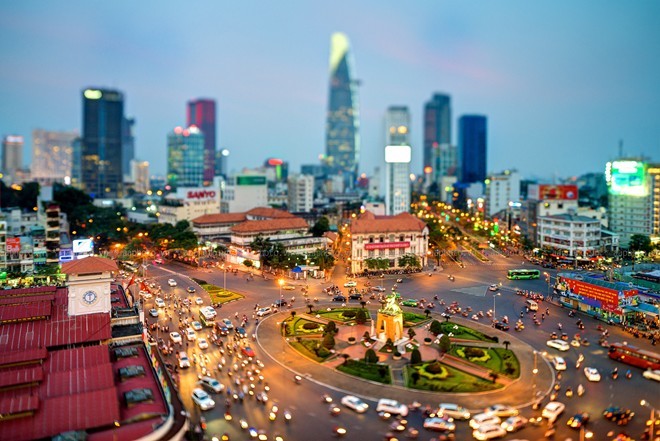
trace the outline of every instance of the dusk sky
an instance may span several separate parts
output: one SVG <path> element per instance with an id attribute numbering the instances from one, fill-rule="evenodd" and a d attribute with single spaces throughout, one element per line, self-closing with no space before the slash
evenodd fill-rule
<path id="1" fill-rule="evenodd" d="M 174 2 L 169 1 L 107 2 L 85 0 L 60 2 L 28 1 L 1 2 L 0 9 L 0 135 L 15 134 L 26 136 L 25 163 L 31 162 L 31 130 L 81 130 L 81 90 L 88 86 L 117 88 L 126 94 L 125 114 L 136 117 L 136 157 L 152 162 L 152 174 L 164 174 L 166 167 L 166 134 L 176 126 L 185 124 L 186 100 L 203 96 L 217 99 L 218 147 L 230 149 L 229 171 L 258 166 L 269 156 L 287 159 L 295 173 L 303 163 L 316 163 L 325 149 L 325 115 L 328 97 L 328 63 L 331 33 L 345 32 L 351 41 L 356 77 L 362 81 L 359 94 L 362 152 L 359 170 L 369 174 L 383 162 L 384 114 L 389 105 L 407 105 L 412 113 L 413 172 L 421 171 L 423 106 L 435 91 L 452 95 L 453 143 L 457 143 L 456 121 L 461 114 L 476 113 L 488 116 L 488 171 L 495 172 L 516 167 L 524 176 L 563 177 L 604 169 L 604 163 L 617 155 L 619 140 L 623 140 L 625 155 L 645 155 L 660 161 L 660 1 L 650 1 L 381 1 L 284 2 L 224 1 Z"/>

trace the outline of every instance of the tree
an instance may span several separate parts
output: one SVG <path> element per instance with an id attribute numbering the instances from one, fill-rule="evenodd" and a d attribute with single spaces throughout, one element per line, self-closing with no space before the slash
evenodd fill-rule
<path id="1" fill-rule="evenodd" d="M 344 359 L 343 363 L 345 366 L 350 358 L 350 355 L 348 354 L 342 353 L 340 356 Z"/>
<path id="2" fill-rule="evenodd" d="M 422 363 L 422 358 L 421 353 L 418 348 L 414 348 L 411 353 L 410 363 L 413 364 L 417 364 Z"/>
<path id="3" fill-rule="evenodd" d="M 633 234 L 630 239 L 629 245 L 629 249 L 634 252 L 635 251 L 641 251 L 645 253 L 650 252 L 652 248 L 650 239 L 648 236 L 639 234 Z"/>
<path id="4" fill-rule="evenodd" d="M 420 375 L 418 371 L 416 369 L 411 375 L 411 377 L 413 384 L 416 384 L 419 380 L 420 379 Z"/>
<path id="5" fill-rule="evenodd" d="M 330 230 L 330 225 L 329 220 L 326 216 L 322 216 L 313 226 L 310 231 L 314 237 L 321 237 L 326 232 Z"/>
<path id="6" fill-rule="evenodd" d="M 243 265 L 249 269 L 253 267 L 253 262 L 251 260 L 247 259 L 246 258 L 243 262 Z"/>
<path id="7" fill-rule="evenodd" d="M 491 370 L 488 375 L 492 382 L 495 383 L 497 380 L 499 376 L 496 372 L 492 372 Z"/>
<path id="8" fill-rule="evenodd" d="M 442 325 L 439 321 L 435 320 L 433 320 L 430 325 L 429 330 L 432 334 L 437 335 L 441 333 L 442 333 Z"/>
<path id="9" fill-rule="evenodd" d="M 334 334 L 332 333 L 326 333 L 323 338 L 322 345 L 324 347 L 329 350 L 334 348 L 335 344 Z"/>
<path id="10" fill-rule="evenodd" d="M 430 315 L 431 311 L 429 309 L 425 309 L 424 312 L 425 315 L 427 319 L 431 316 Z"/>
<path id="11" fill-rule="evenodd" d="M 308 304 L 307 306 L 309 310 L 309 314 L 312 314 L 313 312 L 313 307 L 315 307 L 311 304 Z"/>
<path id="12" fill-rule="evenodd" d="M 330 334 L 334 335 L 337 331 L 337 327 L 335 322 L 331 320 L 326 325 L 324 329 L 324 334 Z"/>
<path id="13" fill-rule="evenodd" d="M 443 334 L 440 336 L 439 343 L 439 349 L 442 353 L 446 353 L 450 350 L 451 346 L 451 342 L 449 337 L 447 335 Z"/>
<path id="14" fill-rule="evenodd" d="M 412 327 L 408 328 L 408 335 L 410 340 L 412 340 L 416 334 L 416 333 Z"/>
<path id="15" fill-rule="evenodd" d="M 510 341 L 506 340 L 501 343 L 505 346 L 505 350 L 508 350 L 509 346 L 511 343 Z"/>
<path id="16" fill-rule="evenodd" d="M 398 265 L 401 267 L 408 268 L 420 268 L 421 266 L 419 258 L 416 255 L 412 254 L 406 254 L 402 256 L 401 256 L 398 261 Z"/>
<path id="17" fill-rule="evenodd" d="M 292 319 L 295 318 L 296 314 L 296 311 L 291 311 L 291 317 Z"/>
<path id="18" fill-rule="evenodd" d="M 361 308 L 364 308 L 362 309 L 366 308 L 367 302 L 365 301 L 360 301 Z"/>
<path id="19" fill-rule="evenodd" d="M 324 249 L 318 249 L 308 255 L 308 259 L 311 265 L 318 265 L 320 270 L 325 270 L 330 268 L 334 266 L 335 260 L 333 256 L 328 250 Z"/>
<path id="20" fill-rule="evenodd" d="M 378 357 L 374 350 L 370 348 L 365 353 L 364 361 L 367 363 L 377 363 L 378 361 Z"/>
<path id="21" fill-rule="evenodd" d="M 361 324 L 362 324 L 366 323 L 368 318 L 368 314 L 366 310 L 365 309 L 361 309 L 357 311 L 356 319 L 356 323 Z"/>

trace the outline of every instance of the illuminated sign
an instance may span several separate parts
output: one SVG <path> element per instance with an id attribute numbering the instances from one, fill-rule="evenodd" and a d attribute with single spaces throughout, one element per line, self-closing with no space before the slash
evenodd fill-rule
<path id="1" fill-rule="evenodd" d="M 249 186 L 266 185 L 266 176 L 254 176 L 245 175 L 241 176 L 236 176 L 236 185 L 243 186 Z"/>
<path id="2" fill-rule="evenodd" d="M 211 191 L 203 190 L 201 191 L 188 191 L 187 194 L 187 198 L 190 199 L 211 199 L 216 197 L 216 191 Z"/>
<path id="3" fill-rule="evenodd" d="M 411 146 L 385 146 L 385 163 L 411 163 Z"/>
<path id="4" fill-rule="evenodd" d="M 647 196 L 648 192 L 646 181 L 646 164 L 638 161 L 615 161 L 607 163 L 606 169 L 606 179 L 610 188 L 610 193 L 614 195 L 619 195 L 638 196 L 642 197 Z"/>
<path id="5" fill-rule="evenodd" d="M 551 185 L 536 184 L 528 186 L 528 198 L 535 200 L 578 200 L 578 189 L 576 185 Z"/>
<path id="6" fill-rule="evenodd" d="M 5 142 L 8 143 L 21 143 L 21 145 L 24 141 L 24 140 L 23 136 L 13 135 L 9 135 L 5 137 Z"/>
<path id="7" fill-rule="evenodd" d="M 392 242 L 372 243 L 368 243 L 363 247 L 367 250 L 382 249 L 388 249 L 407 248 L 410 246 L 410 242 Z"/>
<path id="8" fill-rule="evenodd" d="M 79 240 L 73 240 L 73 250 L 74 254 L 86 254 L 93 253 L 93 241 L 90 239 L 83 239 Z"/>
<path id="9" fill-rule="evenodd" d="M 15 254 L 20 252 L 20 238 L 6 238 L 6 252 L 8 253 Z"/>
<path id="10" fill-rule="evenodd" d="M 102 93 L 100 90 L 88 89 L 84 91 L 84 97 L 88 99 L 99 99 L 102 97 Z"/>

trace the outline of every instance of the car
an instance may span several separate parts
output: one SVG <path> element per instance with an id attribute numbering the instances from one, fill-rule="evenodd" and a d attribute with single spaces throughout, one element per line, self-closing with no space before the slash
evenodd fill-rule
<path id="1" fill-rule="evenodd" d="M 196 331 L 199 331 L 203 329 L 203 328 L 202 324 L 198 321 L 194 321 L 191 323 L 191 327 Z"/>
<path id="2" fill-rule="evenodd" d="M 384 292 L 387 290 L 382 286 L 375 286 L 370 289 L 373 291 Z"/>
<path id="3" fill-rule="evenodd" d="M 517 416 L 512 416 L 506 419 L 501 425 L 507 432 L 514 432 L 519 430 L 526 426 L 528 420 L 524 417 L 519 415 Z"/>
<path id="4" fill-rule="evenodd" d="M 186 306 L 190 307 L 192 303 L 190 299 L 186 298 L 185 297 L 182 301 L 182 303 Z"/>
<path id="5" fill-rule="evenodd" d="M 159 298 L 156 298 L 154 302 L 157 307 L 160 308 L 165 308 L 166 305 L 163 299 Z"/>
<path id="6" fill-rule="evenodd" d="M 601 376 L 599 372 L 596 368 L 590 367 L 585 367 L 584 369 L 584 373 L 588 381 L 594 382 L 598 382 L 601 380 Z"/>
<path id="7" fill-rule="evenodd" d="M 237 327 L 235 331 L 237 335 L 241 338 L 246 338 L 247 336 L 247 331 L 242 327 Z"/>
<path id="8" fill-rule="evenodd" d="M 660 381 L 660 369 L 653 370 L 649 369 L 645 371 L 642 374 L 644 378 L 653 380 L 658 381 Z"/>
<path id="9" fill-rule="evenodd" d="M 199 305 L 203 305 L 203 303 L 204 303 L 202 298 L 200 297 L 196 297 L 195 300 L 195 304 Z"/>
<path id="10" fill-rule="evenodd" d="M 169 333 L 171 339 L 173 343 L 182 343 L 182 339 L 181 334 L 175 331 Z"/>
<path id="11" fill-rule="evenodd" d="M 482 413 L 473 416 L 471 420 L 470 418 L 469 424 L 471 428 L 475 429 L 482 425 L 501 425 L 501 419 L 497 415 L 490 413 Z"/>
<path id="12" fill-rule="evenodd" d="M 263 307 L 259 309 L 256 314 L 258 317 L 262 317 L 269 314 L 273 312 L 271 308 L 269 307 Z"/>
<path id="13" fill-rule="evenodd" d="M 190 286 L 188 287 L 186 288 L 188 289 L 186 289 L 188 293 L 195 293 L 196 291 L 196 289 L 194 287 Z"/>
<path id="14" fill-rule="evenodd" d="M 565 409 L 565 405 L 563 403 L 555 401 L 551 401 L 543 408 L 541 416 L 548 419 L 550 422 L 554 422 L 558 417 L 561 413 L 563 413 Z"/>
<path id="15" fill-rule="evenodd" d="M 168 281 L 168 285 L 171 287 L 175 287 L 177 286 L 177 282 L 173 279 L 169 279 Z"/>
<path id="16" fill-rule="evenodd" d="M 395 400 L 383 398 L 379 400 L 377 405 L 376 412 L 386 412 L 390 414 L 394 414 L 399 415 L 403 417 L 407 417 L 409 411 L 407 406 Z"/>
<path id="17" fill-rule="evenodd" d="M 413 307 L 417 307 L 419 305 L 419 301 L 415 299 L 410 298 L 405 300 L 400 304 L 403 306 Z"/>
<path id="18" fill-rule="evenodd" d="M 572 416 L 568 419 L 566 425 L 572 428 L 578 429 L 580 428 L 588 422 L 590 417 L 588 413 L 584 412 L 580 413 L 578 413 Z"/>
<path id="19" fill-rule="evenodd" d="M 471 416 L 469 411 L 463 407 L 456 404 L 450 403 L 440 403 L 438 408 L 435 412 L 437 416 L 453 418 L 459 420 L 469 420 Z"/>
<path id="20" fill-rule="evenodd" d="M 510 329 L 509 325 L 506 324 L 501 322 L 495 322 L 493 326 L 497 329 L 504 331 L 508 331 Z"/>
<path id="21" fill-rule="evenodd" d="M 230 330 L 234 328 L 233 324 L 230 319 L 226 318 L 225 318 L 221 320 L 223 321 L 222 322 L 226 328 Z"/>
<path id="22" fill-rule="evenodd" d="M 357 286 L 357 282 L 355 281 L 349 281 L 345 283 L 344 284 L 343 286 L 347 288 L 355 287 Z"/>
<path id="23" fill-rule="evenodd" d="M 152 294 L 148 291 L 141 290 L 139 293 L 140 296 L 145 299 L 149 299 L 153 297 Z"/>
<path id="24" fill-rule="evenodd" d="M 154 317 L 158 317 L 158 310 L 153 308 L 149 310 L 149 312 L 150 316 Z"/>
<path id="25" fill-rule="evenodd" d="M 256 355 L 252 348 L 248 346 L 246 346 L 241 348 L 241 351 L 245 356 L 250 357 L 252 358 L 256 356 Z"/>
<path id="26" fill-rule="evenodd" d="M 351 395 L 347 395 L 341 398 L 341 404 L 349 408 L 358 413 L 363 413 L 367 411 L 369 407 L 369 405 L 356 396 Z"/>
<path id="27" fill-rule="evenodd" d="M 493 404 L 484 410 L 484 413 L 489 413 L 495 415 L 499 417 L 506 417 L 515 416 L 519 413 L 518 409 L 506 405 L 500 404 Z"/>
<path id="28" fill-rule="evenodd" d="M 226 326 L 222 325 L 217 325 L 217 328 L 219 335 L 223 336 L 227 336 L 229 332 L 229 330 Z"/>
<path id="29" fill-rule="evenodd" d="M 199 348 L 202 349 L 207 349 L 209 346 L 209 344 L 206 338 L 201 338 L 196 340 Z"/>
<path id="30" fill-rule="evenodd" d="M 216 393 L 220 393 L 224 391 L 225 387 L 224 385 L 214 378 L 206 376 L 204 376 L 196 383 Z"/>
<path id="31" fill-rule="evenodd" d="M 439 417 L 434 417 L 426 418 L 423 423 L 423 427 L 426 429 L 431 430 L 446 432 L 451 432 L 455 431 L 456 427 L 455 423 L 450 419 Z"/>
<path id="32" fill-rule="evenodd" d="M 217 312 L 215 310 L 213 306 L 205 306 L 201 308 L 200 307 L 200 312 L 204 314 L 214 318 L 217 316 Z"/>
<path id="33" fill-rule="evenodd" d="M 282 299 L 278 299 L 273 303 L 273 307 L 278 308 L 286 307 L 288 302 Z"/>
<path id="34" fill-rule="evenodd" d="M 628 409 L 613 406 L 606 408 L 603 412 L 603 416 L 608 420 L 615 422 L 619 425 L 624 425 L 628 424 L 635 414 L 635 413 Z"/>
<path id="35" fill-rule="evenodd" d="M 354 294 L 350 294 L 348 298 L 350 299 L 348 300 L 362 300 L 363 297 L 362 294 L 358 293 L 352 293 Z"/>
<path id="36" fill-rule="evenodd" d="M 498 291 L 499 289 L 499 285 L 497 284 L 491 284 L 488 289 L 493 292 Z"/>
<path id="37" fill-rule="evenodd" d="M 185 332 L 186 337 L 188 341 L 192 341 L 196 340 L 197 337 L 195 331 L 191 328 L 187 328 Z"/>
<path id="38" fill-rule="evenodd" d="M 546 344 L 548 346 L 563 352 L 567 351 L 570 349 L 570 345 L 565 341 L 557 339 L 553 340 L 548 340 Z"/>
<path id="39" fill-rule="evenodd" d="M 215 403 L 213 399 L 209 395 L 207 392 L 200 388 L 195 388 L 192 393 L 192 400 L 202 411 L 211 409 L 215 407 Z"/>
<path id="40" fill-rule="evenodd" d="M 190 368 L 190 361 L 185 351 L 181 351 L 179 354 L 179 368 Z"/>
<path id="41" fill-rule="evenodd" d="M 478 440 L 487 440 L 499 438 L 503 437 L 507 435 L 507 431 L 498 424 L 485 424 L 480 426 L 473 431 L 473 437 Z"/>
<path id="42" fill-rule="evenodd" d="M 283 284 L 282 289 L 287 290 L 294 290 L 297 288 L 293 285 L 290 285 L 286 284 L 288 285 L 284 285 Z"/>
<path id="43" fill-rule="evenodd" d="M 552 359 L 552 363 L 556 371 L 564 371 L 567 369 L 567 365 L 565 361 L 562 357 L 556 356 L 558 357 L 556 357 Z"/>
<path id="44" fill-rule="evenodd" d="M 346 302 L 346 297 L 342 295 L 336 295 L 338 296 L 334 296 L 332 299 L 333 302 Z"/>

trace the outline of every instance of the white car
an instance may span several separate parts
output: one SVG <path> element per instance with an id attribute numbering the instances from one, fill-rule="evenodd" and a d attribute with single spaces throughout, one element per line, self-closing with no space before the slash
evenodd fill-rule
<path id="1" fill-rule="evenodd" d="M 158 310 L 153 308 L 149 310 L 149 313 L 152 318 L 153 317 L 157 318 L 159 315 Z"/>
<path id="2" fill-rule="evenodd" d="M 149 299 L 153 297 L 151 293 L 148 291 L 143 291 L 143 290 L 139 292 L 139 295 L 145 299 Z"/>
<path id="3" fill-rule="evenodd" d="M 197 340 L 198 347 L 201 349 L 207 349 L 209 346 L 208 342 L 205 338 L 201 338 Z"/>
<path id="4" fill-rule="evenodd" d="M 179 354 L 179 367 L 182 369 L 191 367 L 189 358 L 188 357 L 186 352 L 182 351 Z"/>
<path id="5" fill-rule="evenodd" d="M 470 412 L 466 409 L 456 404 L 450 403 L 440 403 L 440 404 L 436 412 L 437 415 L 443 417 L 449 417 L 460 420 L 469 420 L 471 416 Z"/>
<path id="6" fill-rule="evenodd" d="M 658 381 L 660 382 L 660 370 L 651 370 L 651 369 L 644 371 L 643 374 L 642 374 L 644 378 L 653 380 Z"/>
<path id="7" fill-rule="evenodd" d="M 210 317 L 214 318 L 217 316 L 217 312 L 215 310 L 212 306 L 207 306 L 200 308 L 200 313 L 202 313 Z"/>
<path id="8" fill-rule="evenodd" d="M 371 290 L 380 292 L 384 292 L 387 290 L 382 286 L 375 286 L 371 288 Z"/>
<path id="9" fill-rule="evenodd" d="M 486 424 L 480 426 L 473 431 L 473 437 L 478 440 L 488 440 L 492 439 L 501 438 L 507 435 L 507 431 L 498 424 Z"/>
<path id="10" fill-rule="evenodd" d="M 187 340 L 189 341 L 193 341 L 197 339 L 195 331 L 191 328 L 187 328 L 185 332 Z"/>
<path id="11" fill-rule="evenodd" d="M 541 417 L 546 418 L 551 422 L 554 422 L 565 409 L 565 406 L 562 402 L 552 401 L 547 404 L 542 411 Z"/>
<path id="12" fill-rule="evenodd" d="M 499 289 L 499 285 L 497 284 L 491 284 L 488 289 L 490 290 L 488 291 L 492 291 L 494 292 L 498 290 Z"/>
<path id="13" fill-rule="evenodd" d="M 485 409 L 483 413 L 489 413 L 495 415 L 499 417 L 508 417 L 518 415 L 519 411 L 512 407 L 501 404 L 494 404 Z"/>
<path id="14" fill-rule="evenodd" d="M 168 285 L 171 287 L 173 287 L 177 286 L 177 282 L 173 279 L 169 279 L 168 281 Z"/>
<path id="15" fill-rule="evenodd" d="M 345 395 L 341 400 L 341 404 L 353 410 L 358 413 L 363 413 L 367 411 L 369 407 L 368 404 L 363 401 L 357 397 L 350 395 Z"/>
<path id="16" fill-rule="evenodd" d="M 508 432 L 514 432 L 519 430 L 526 426 L 527 422 L 528 422 L 527 418 L 520 416 L 513 416 L 508 418 L 503 422 L 502 421 L 501 427 L 505 429 Z"/>
<path id="17" fill-rule="evenodd" d="M 170 339 L 171 339 L 173 343 L 182 343 L 182 338 L 180 334 L 178 332 L 174 331 L 175 332 L 170 332 Z"/>
<path id="18" fill-rule="evenodd" d="M 598 382 L 601 380 L 601 376 L 599 372 L 596 368 L 590 367 L 585 367 L 584 369 L 584 373 L 589 382 Z"/>
<path id="19" fill-rule="evenodd" d="M 234 328 L 233 324 L 230 319 L 226 318 L 221 320 L 223 321 L 222 322 L 227 329 L 231 329 L 230 330 Z"/>
<path id="20" fill-rule="evenodd" d="M 564 359 L 563 358 L 558 356 L 559 357 L 555 357 L 552 361 L 554 368 L 558 371 L 564 371 L 567 369 L 567 365 Z"/>
<path id="21" fill-rule="evenodd" d="M 345 283 L 344 284 L 343 286 L 347 288 L 354 287 L 358 286 L 356 281 L 349 281 Z"/>
<path id="22" fill-rule="evenodd" d="M 155 305 L 159 308 L 165 308 L 166 305 L 163 299 L 159 298 L 156 298 L 154 302 L 155 302 Z"/>
<path id="23" fill-rule="evenodd" d="M 431 418 L 426 418 L 423 423 L 423 427 L 428 430 L 447 431 L 451 432 L 455 431 L 456 426 L 454 422 L 453 422 L 448 419 L 437 417 L 433 417 Z"/>
<path id="24" fill-rule="evenodd" d="M 380 399 L 377 405 L 376 412 L 385 412 L 398 415 L 405 417 L 408 415 L 408 407 L 404 404 L 402 404 L 395 400 L 387 399 Z"/>
<path id="25" fill-rule="evenodd" d="M 195 303 L 198 305 L 203 305 L 203 301 L 201 297 L 196 297 L 195 299 Z"/>
<path id="26" fill-rule="evenodd" d="M 497 416 L 491 413 L 482 413 L 474 416 L 469 422 L 470 428 L 476 429 L 482 425 L 501 425 L 501 419 Z"/>
<path id="27" fill-rule="evenodd" d="M 203 329 L 203 328 L 202 324 L 198 321 L 194 321 L 191 323 L 191 327 L 196 331 L 199 331 Z"/>
<path id="28" fill-rule="evenodd" d="M 198 382 L 198 384 L 203 386 L 211 390 L 216 393 L 218 393 L 222 392 L 225 388 L 225 386 L 215 379 L 214 378 L 205 376 L 201 378 Z"/>
<path id="29" fill-rule="evenodd" d="M 212 399 L 207 392 L 200 388 L 195 388 L 192 393 L 192 398 L 194 403 L 202 410 L 207 410 L 211 409 L 215 407 L 215 403 L 213 399 Z"/>
<path id="30" fill-rule="evenodd" d="M 272 313 L 272 311 L 271 307 L 263 307 L 259 309 L 256 314 L 258 317 L 262 317 L 271 313 Z"/>
<path id="31" fill-rule="evenodd" d="M 548 346 L 563 352 L 567 351 L 570 349 L 570 345 L 565 341 L 557 339 L 553 340 L 548 340 L 546 344 Z"/>

